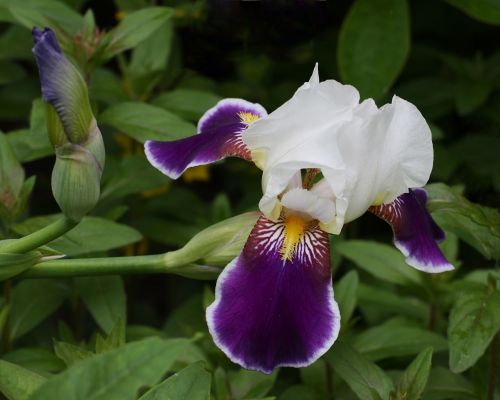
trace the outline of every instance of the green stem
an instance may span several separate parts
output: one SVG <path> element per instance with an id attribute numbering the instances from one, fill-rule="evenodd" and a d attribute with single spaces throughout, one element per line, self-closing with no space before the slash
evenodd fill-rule
<path id="1" fill-rule="evenodd" d="M 155 255 L 124 257 L 95 258 L 79 259 L 63 259 L 47 261 L 37 264 L 20 276 L 23 278 L 40 278 L 63 277 L 86 276 L 108 275 L 121 274 L 139 274 L 162 273 L 168 272 L 164 261 L 165 255 Z"/>
<path id="2" fill-rule="evenodd" d="M 109 275 L 167 273 L 175 274 L 195 279 L 208 280 L 216 279 L 220 273 L 222 268 L 217 266 L 197 264 L 190 258 L 186 257 L 181 249 L 164 254 L 126 257 L 113 257 L 74 259 L 59 259 L 47 261 L 42 261 L 17 277 L 22 278 L 53 278 L 83 276 L 94 276 Z"/>
<path id="3" fill-rule="evenodd" d="M 63 217 L 43 228 L 19 239 L 17 239 L 1 247 L 0 252 L 5 253 L 24 253 L 37 248 L 48 243 L 53 240 L 61 236 L 76 226 L 79 223 L 64 216 Z"/>

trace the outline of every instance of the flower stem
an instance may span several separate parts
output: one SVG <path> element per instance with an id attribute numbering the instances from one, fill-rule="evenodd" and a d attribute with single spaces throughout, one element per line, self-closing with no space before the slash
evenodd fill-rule
<path id="1" fill-rule="evenodd" d="M 74 221 L 64 216 L 45 227 L 39 230 L 21 238 L 8 243 L 0 248 L 0 252 L 5 253 L 24 253 L 37 248 L 48 243 L 53 240 L 61 236 L 76 226 L 79 221 Z"/>
<path id="2" fill-rule="evenodd" d="M 37 264 L 21 275 L 22 278 L 47 278 L 64 277 L 87 276 L 109 275 L 118 274 L 131 274 L 138 273 L 143 274 L 168 272 L 164 260 L 165 254 L 154 255 L 123 257 L 88 258 L 78 259 L 63 259 L 46 261 Z"/>

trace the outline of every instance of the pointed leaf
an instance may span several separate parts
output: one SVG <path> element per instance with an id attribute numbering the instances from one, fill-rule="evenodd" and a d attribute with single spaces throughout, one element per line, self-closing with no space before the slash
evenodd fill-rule
<path id="1" fill-rule="evenodd" d="M 182 400 L 186 399 L 195 400 L 210 400 L 211 375 L 205 369 L 202 362 L 198 362 L 187 367 L 170 377 L 160 384 L 156 386 L 140 397 L 140 400 L 161 400 L 165 399 L 174 400 Z"/>
<path id="2" fill-rule="evenodd" d="M 411 363 L 399 379 L 397 386 L 395 399 L 400 400 L 418 400 L 426 386 L 430 371 L 433 351 L 432 348 L 427 348 L 420 353 Z"/>
<path id="3" fill-rule="evenodd" d="M 338 50 L 338 62 L 342 80 L 359 88 L 362 97 L 379 97 L 386 93 L 401 71 L 408 56 L 410 43 L 409 36 L 409 14 L 406 0 L 356 0 L 351 7 L 342 25 L 339 37 Z"/>
<path id="4" fill-rule="evenodd" d="M 9 400 L 28 400 L 33 392 L 45 382 L 45 378 L 31 371 L 6 361 L 0 359 L 0 392 Z"/>

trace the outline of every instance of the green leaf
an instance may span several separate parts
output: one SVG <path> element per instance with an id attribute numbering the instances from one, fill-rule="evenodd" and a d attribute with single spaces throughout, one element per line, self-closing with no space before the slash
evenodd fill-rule
<path id="1" fill-rule="evenodd" d="M 79 225 L 61 237 L 49 243 L 48 246 L 66 255 L 71 256 L 87 254 L 95 252 L 104 251 L 123 246 L 139 241 L 141 238 L 141 234 L 131 227 L 101 218 L 97 217 L 84 217 Z M 30 218 L 12 227 L 15 232 L 21 235 L 26 235 L 44 227 L 59 218 L 59 214 L 50 216 L 36 217 Z"/>
<path id="2" fill-rule="evenodd" d="M 133 156 L 119 160 L 111 159 L 106 161 L 106 169 L 103 178 L 103 185 L 101 193 L 100 203 L 108 203 L 117 200 L 134 193 L 140 193 L 158 188 L 164 186 L 170 182 L 169 178 L 156 169 L 152 167 L 144 156 Z"/>
<path id="3" fill-rule="evenodd" d="M 276 370 L 272 373 L 268 375 L 259 372 L 241 369 L 238 372 L 229 374 L 229 381 L 232 398 L 239 399 L 251 399 L 264 397 L 272 388 L 276 379 L 278 371 Z"/>
<path id="4" fill-rule="evenodd" d="M 124 324 L 126 320 L 126 297 L 122 279 L 120 276 L 105 276 L 101 277 L 84 277 L 75 279 L 76 286 L 78 289 L 87 308 L 95 320 L 105 333 L 109 334 L 112 329 L 120 320 Z"/>
<path id="5" fill-rule="evenodd" d="M 406 0 L 355 0 L 344 20 L 339 34 L 338 53 L 338 64 L 341 77 L 347 83 L 353 84 L 358 89 L 363 97 L 369 97 L 378 98 L 387 92 L 403 68 L 409 52 L 410 42 L 409 38 L 410 34 L 408 8 Z"/>
<path id="6" fill-rule="evenodd" d="M 343 256 L 353 261 L 356 265 L 375 277 L 392 283 L 404 285 L 417 284 L 422 285 L 422 280 L 421 275 L 418 271 L 406 264 L 404 256 L 396 249 L 392 246 L 387 245 L 370 241 L 356 240 L 349 240 L 336 243 L 334 249 Z"/>
<path id="7" fill-rule="evenodd" d="M 358 291 L 358 302 L 360 306 L 369 307 L 375 307 L 389 313 L 392 313 L 417 319 L 421 321 L 426 321 L 428 317 L 428 305 L 417 298 L 402 296 L 396 293 L 388 291 L 387 289 L 360 284 Z"/>
<path id="8" fill-rule="evenodd" d="M 28 400 L 33 392 L 45 382 L 45 378 L 29 370 L 23 368 L 19 366 L 3 360 L 0 360 L 0 392 L 7 397 L 8 400 Z"/>
<path id="9" fill-rule="evenodd" d="M 425 186 L 429 194 L 429 201 L 427 206 L 433 217 L 441 227 L 454 233 L 460 238 L 475 248 L 486 258 L 500 258 L 500 213 L 494 209 L 476 204 L 469 201 L 454 189 L 440 183 Z"/>
<path id="10" fill-rule="evenodd" d="M 448 346 L 446 339 L 442 336 L 436 333 L 427 330 L 398 323 L 389 320 L 388 322 L 365 330 L 353 340 L 352 345 L 361 353 L 371 360 L 375 361 L 391 357 L 397 357 L 415 354 L 430 346 L 434 348 L 434 352 L 447 350 Z"/>
<path id="11" fill-rule="evenodd" d="M 127 69 L 126 74 L 130 82 L 130 87 L 135 95 L 138 97 L 148 96 L 151 90 L 160 80 L 165 73 L 168 63 L 172 46 L 173 36 L 173 23 L 170 18 L 162 24 L 157 30 L 135 48 L 132 53 L 130 63 Z"/>
<path id="12" fill-rule="evenodd" d="M 139 388 L 146 385 L 153 385 L 170 369 L 189 343 L 187 339 L 175 339 L 165 340 L 157 338 L 151 338 L 128 344 L 115 350 L 98 355 L 75 364 L 64 372 L 51 378 L 32 396 L 29 400 L 52 400 L 56 399 L 73 400 L 134 400 Z"/>
<path id="13" fill-rule="evenodd" d="M 95 347 L 95 351 L 98 355 L 103 352 L 115 349 L 125 344 L 125 340 L 126 330 L 124 321 L 121 319 L 119 319 L 111 330 L 105 339 L 101 334 L 97 334 L 96 338 Z"/>
<path id="14" fill-rule="evenodd" d="M 50 351 L 42 348 L 28 347 L 13 350 L 3 355 L 2 359 L 9 362 L 36 372 L 39 371 L 44 373 L 51 372 L 49 373 L 58 372 L 64 368 L 64 363 Z"/>
<path id="15" fill-rule="evenodd" d="M 17 22 L 30 30 L 35 26 L 42 27 L 49 26 L 60 31 L 64 31 L 71 36 L 76 34 L 82 23 L 83 19 L 77 12 L 69 7 L 61 1 L 51 0 L 26 0 L 21 3 L 15 0 L 4 0 L 0 2 L 0 11 L 4 6 L 10 17 L 9 21 Z"/>
<path id="16" fill-rule="evenodd" d="M 11 339 L 16 339 L 28 332 L 49 316 L 60 307 L 69 294 L 69 289 L 64 283 L 54 280 L 36 279 L 38 280 L 27 280 L 19 282 L 14 288 L 11 301 L 10 322 L 10 333 Z"/>
<path id="17" fill-rule="evenodd" d="M 349 272 L 342 277 L 334 287 L 335 298 L 339 306 L 341 316 L 342 324 L 347 324 L 353 312 L 356 305 L 357 299 L 358 288 L 359 280 L 358 272 L 354 270 Z"/>
<path id="18" fill-rule="evenodd" d="M 450 4 L 461 10 L 467 14 L 471 17 L 483 22 L 491 24 L 500 24 L 500 5 L 498 1 L 494 0 L 447 0 Z"/>
<path id="19" fill-rule="evenodd" d="M 400 400 L 417 400 L 421 398 L 421 395 L 426 386 L 430 371 L 433 351 L 432 348 L 426 348 L 416 357 L 408 367 L 400 378 L 397 384 L 395 399 Z"/>
<path id="20" fill-rule="evenodd" d="M 345 343 L 338 341 L 324 357 L 330 362 L 334 370 L 348 385 L 360 400 L 384 400 L 388 399 L 393 387 L 391 380 L 377 365 L 369 361 L 362 355 Z"/>
<path id="21" fill-rule="evenodd" d="M 187 367 L 170 377 L 160 384 L 156 386 L 140 397 L 140 400 L 162 400 L 166 399 L 173 400 L 182 400 L 186 399 L 195 400 L 210 400 L 210 395 L 211 377 L 204 367 L 202 362 L 198 362 Z"/>
<path id="22" fill-rule="evenodd" d="M 427 384 L 424 393 L 424 400 L 451 400 L 472 399 L 477 400 L 478 397 L 471 382 L 468 381 L 463 375 L 455 374 L 443 367 L 436 367 L 431 370 Z"/>
<path id="23" fill-rule="evenodd" d="M 59 341 L 54 341 L 54 351 L 57 357 L 65 363 L 68 367 L 80 361 L 93 356 L 95 354 L 90 351 L 83 348 L 70 343 L 63 342 Z"/>
<path id="24" fill-rule="evenodd" d="M 35 252 L 30 252 L 23 254 L 16 254 L 0 253 L 0 281 L 8 279 L 21 273 L 35 265 L 39 261 L 40 257 L 39 253 Z"/>
<path id="25" fill-rule="evenodd" d="M 222 98 L 219 96 L 212 93 L 198 90 L 181 88 L 165 93 L 161 94 L 152 101 L 153 105 L 163 108 L 189 120 L 196 121 L 209 109 L 216 105 Z"/>
<path id="26" fill-rule="evenodd" d="M 104 111 L 99 118 L 99 122 L 109 125 L 118 130 L 123 132 L 141 142 L 148 140 L 173 140 L 192 135 L 196 132 L 195 126 L 191 123 L 184 121 L 176 115 L 158 107 L 143 103 L 137 102 L 125 102 L 113 106 Z"/>
<path id="27" fill-rule="evenodd" d="M 154 32 L 167 20 L 172 16 L 172 9 L 165 7 L 150 7 L 128 14 L 119 24 L 119 25 L 108 33 L 102 41 L 107 44 L 103 50 L 103 58 L 108 59 L 125 50 L 133 48 L 147 38 Z"/>
<path id="28" fill-rule="evenodd" d="M 17 199 L 25 178 L 24 170 L 20 163 L 16 157 L 14 152 L 7 139 L 7 136 L 0 132 L 0 201 L 6 208 L 11 208 Z"/>
<path id="29" fill-rule="evenodd" d="M 55 152 L 49 140 L 47 129 L 46 114 L 46 106 L 42 99 L 37 99 L 33 101 L 30 118 L 30 130 L 21 130 L 10 133 L 7 137 L 18 159 L 24 162 L 34 160 L 51 155 Z"/>
<path id="30" fill-rule="evenodd" d="M 485 352 L 494 335 L 500 330 L 500 291 L 484 286 L 484 289 L 474 289 L 470 288 L 462 291 L 457 298 L 457 300 L 451 311 L 449 319 L 448 334 L 450 346 L 450 368 L 453 372 L 458 373 L 465 371 L 473 365 Z"/>

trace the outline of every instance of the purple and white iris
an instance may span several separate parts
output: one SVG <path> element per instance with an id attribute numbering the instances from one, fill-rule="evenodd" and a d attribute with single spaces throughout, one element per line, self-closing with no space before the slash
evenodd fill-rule
<path id="1" fill-rule="evenodd" d="M 428 181 L 433 161 L 433 149 L 430 130 L 425 120 L 415 106 L 395 96 L 391 103 L 379 109 L 371 98 L 359 104 L 359 93 L 354 87 L 331 80 L 320 82 L 316 65 L 310 81 L 302 85 L 290 100 L 268 115 L 262 106 L 237 99 L 222 100 L 200 120 L 197 135 L 173 142 L 148 141 L 145 145 L 147 157 L 154 166 L 172 178 L 176 178 L 188 167 L 214 162 L 228 156 L 236 156 L 252 161 L 263 170 L 263 196 L 259 204 L 261 214 L 242 251 L 224 270 L 217 281 L 215 301 L 207 308 L 207 324 L 215 342 L 231 360 L 246 368 L 269 373 L 278 366 L 302 367 L 312 363 L 328 350 L 337 338 L 340 326 L 340 314 L 333 295 L 328 234 L 338 234 L 344 224 L 357 218 L 368 210 L 388 222 L 393 227 L 395 244 L 404 254 L 409 265 L 427 272 L 440 272 L 453 269 L 436 244 L 445 237 L 426 209 L 427 195 L 421 187 Z"/>

